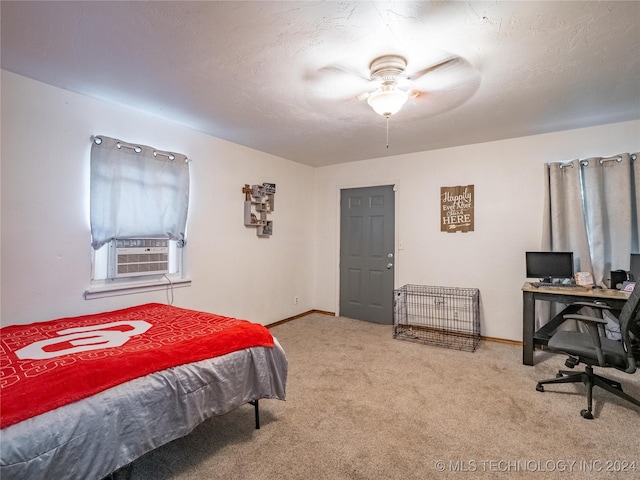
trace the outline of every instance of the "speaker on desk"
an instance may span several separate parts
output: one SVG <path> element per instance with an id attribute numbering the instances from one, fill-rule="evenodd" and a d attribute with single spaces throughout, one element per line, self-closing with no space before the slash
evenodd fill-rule
<path id="1" fill-rule="evenodd" d="M 610 274 L 611 283 L 610 286 L 611 289 L 616 289 L 621 290 L 624 282 L 629 280 L 629 274 L 623 270 L 617 270 L 615 271 L 611 271 Z"/>

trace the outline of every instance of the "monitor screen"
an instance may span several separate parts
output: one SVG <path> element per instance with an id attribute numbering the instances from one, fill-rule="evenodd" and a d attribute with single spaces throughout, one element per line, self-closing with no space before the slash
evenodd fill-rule
<path id="1" fill-rule="evenodd" d="M 573 264 L 573 252 L 526 252 L 526 278 L 536 278 L 548 280 L 553 279 L 559 279 L 572 278 L 574 273 Z"/>
<path id="2" fill-rule="evenodd" d="M 630 272 L 633 276 L 632 280 L 638 282 L 636 281 L 640 281 L 640 254 L 634 253 L 632 253 L 630 257 Z"/>

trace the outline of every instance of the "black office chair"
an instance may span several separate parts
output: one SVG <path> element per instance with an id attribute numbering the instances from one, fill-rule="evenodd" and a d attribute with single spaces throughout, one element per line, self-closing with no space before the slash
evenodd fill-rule
<path id="1" fill-rule="evenodd" d="M 619 316 L 621 340 L 613 340 L 603 336 L 604 326 L 607 322 L 601 318 L 575 314 L 563 316 L 564 318 L 577 320 L 587 325 L 588 333 L 569 331 L 560 331 L 554 334 L 547 344 L 552 349 L 570 355 L 564 364 L 571 369 L 582 362 L 586 365 L 584 373 L 560 370 L 555 378 L 537 382 L 536 391 L 544 392 L 544 384 L 583 382 L 587 388 L 587 409 L 581 411 L 582 418 L 593 419 L 592 406 L 592 394 L 594 385 L 600 387 L 640 407 L 640 401 L 623 392 L 622 385 L 618 382 L 593 373 L 593 366 L 613 368 L 632 374 L 636 371 L 636 362 L 640 363 L 640 283 L 638 280 L 632 293 L 623 308 Z M 600 304 L 587 304 L 583 304 L 600 310 L 609 308 Z"/>

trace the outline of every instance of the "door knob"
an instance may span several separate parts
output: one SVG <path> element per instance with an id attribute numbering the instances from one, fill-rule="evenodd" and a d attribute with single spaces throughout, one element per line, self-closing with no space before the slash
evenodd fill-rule
<path id="1" fill-rule="evenodd" d="M 388 263 L 386 267 L 387 269 L 391 269 L 393 266 L 393 264 L 392 263 Z"/>

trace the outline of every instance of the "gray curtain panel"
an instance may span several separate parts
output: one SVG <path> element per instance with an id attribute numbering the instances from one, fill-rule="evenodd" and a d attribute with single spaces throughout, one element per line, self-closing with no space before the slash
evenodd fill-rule
<path id="1" fill-rule="evenodd" d="M 633 163 L 629 154 L 624 153 L 611 160 L 605 160 L 598 158 L 591 158 L 581 162 L 584 188 L 585 218 L 590 234 L 590 253 L 592 260 L 594 282 L 601 286 L 608 281 L 610 270 L 629 269 L 630 254 L 633 250 L 633 239 L 636 228 L 635 213 L 635 194 L 633 190 Z"/>
<path id="2" fill-rule="evenodd" d="M 573 251 L 575 266 L 579 271 L 592 271 L 591 261 L 589 253 L 589 242 L 586 223 L 584 217 L 580 164 L 579 159 L 566 163 L 552 163 L 548 165 L 547 173 L 548 177 L 548 190 L 546 194 L 549 206 L 545 213 L 544 225 L 547 236 L 543 242 L 543 249 L 553 251 Z"/>

